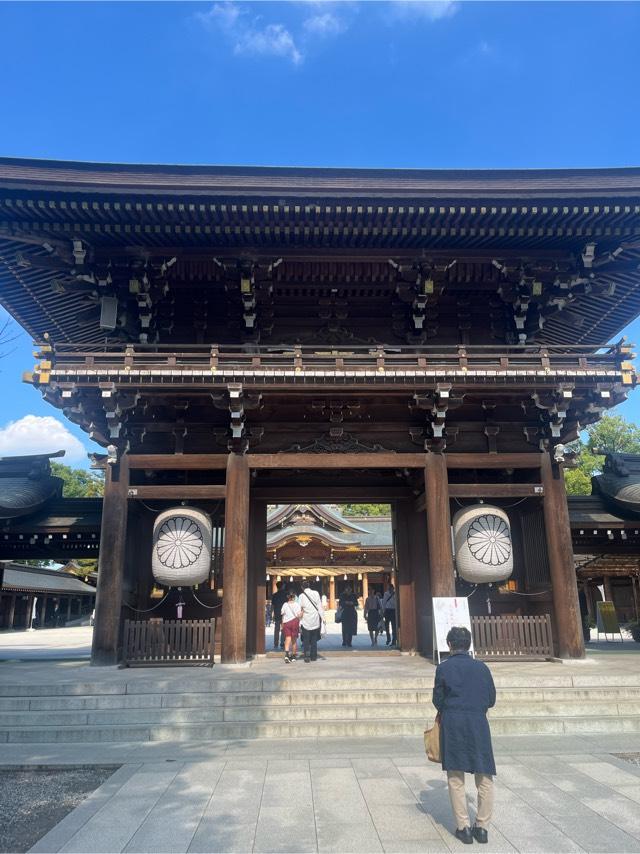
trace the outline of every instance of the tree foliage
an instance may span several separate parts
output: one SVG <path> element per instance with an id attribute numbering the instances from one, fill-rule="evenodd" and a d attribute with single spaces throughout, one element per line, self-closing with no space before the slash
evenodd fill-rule
<path id="1" fill-rule="evenodd" d="M 610 453 L 640 453 L 640 426 L 617 415 L 606 415 L 597 423 L 588 427 L 586 431 L 586 441 L 579 440 L 571 446 L 578 452 L 577 464 L 575 468 L 565 470 L 565 480 L 567 493 L 573 495 L 591 495 L 591 477 L 601 471 L 604 461 L 604 455 Z"/>
<path id="2" fill-rule="evenodd" d="M 104 493 L 104 478 L 102 474 L 88 471 L 81 469 L 75 469 L 60 463 L 53 461 L 51 463 L 52 474 L 62 479 L 64 483 L 63 490 L 64 497 L 101 497 Z"/>
<path id="3" fill-rule="evenodd" d="M 340 506 L 341 511 L 344 516 L 370 516 L 377 517 L 390 515 L 390 505 L 386 504 L 370 503 L 353 503 Z"/>

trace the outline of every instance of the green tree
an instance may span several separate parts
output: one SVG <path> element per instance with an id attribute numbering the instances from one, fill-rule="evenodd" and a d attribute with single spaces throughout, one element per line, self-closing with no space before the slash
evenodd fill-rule
<path id="1" fill-rule="evenodd" d="M 96 473 L 80 469 L 75 469 L 52 460 L 51 465 L 52 474 L 62 479 L 64 483 L 63 490 L 64 497 L 101 497 L 104 493 L 104 476 L 100 473 Z"/>
<path id="2" fill-rule="evenodd" d="M 372 516 L 377 517 L 390 515 L 390 505 L 386 504 L 370 503 L 359 503 L 353 504 L 345 504 L 340 507 L 341 511 L 344 516 Z"/>
<path id="3" fill-rule="evenodd" d="M 606 415 L 597 423 L 588 427 L 586 431 L 586 441 L 579 440 L 571 446 L 578 452 L 576 468 L 565 469 L 565 481 L 567 493 L 573 495 L 591 495 L 591 477 L 601 471 L 604 463 L 604 455 L 608 453 L 640 453 L 640 426 L 617 415 Z"/>
<path id="4" fill-rule="evenodd" d="M 606 415 L 597 423 L 587 428 L 588 439 L 586 445 L 587 449 L 592 453 L 604 454 L 609 453 L 630 453 L 635 454 L 640 453 L 640 426 L 627 420 L 619 415 Z"/>

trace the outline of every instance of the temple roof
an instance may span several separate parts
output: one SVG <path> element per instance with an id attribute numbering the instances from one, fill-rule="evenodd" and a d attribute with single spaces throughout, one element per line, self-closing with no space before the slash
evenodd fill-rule
<path id="1" fill-rule="evenodd" d="M 50 458 L 64 456 L 64 450 L 48 454 L 30 455 L 7 457 L 0 457 L 0 520 L 33 514 L 53 498 L 61 496 L 63 483 L 61 479 L 51 475 Z"/>
<path id="2" fill-rule="evenodd" d="M 283 256 L 287 285 L 306 280 L 295 264 L 336 260 L 380 266 L 367 272 L 339 271 L 347 288 L 360 287 L 361 281 L 380 282 L 389 274 L 388 257 L 422 258 L 439 252 L 456 261 L 461 283 L 477 281 L 473 266 L 517 254 L 516 268 L 526 254 L 579 258 L 589 243 L 596 247 L 595 276 L 585 293 L 574 294 L 570 312 L 561 311 L 548 318 L 537 339 L 546 343 L 604 344 L 640 312 L 638 265 L 640 261 L 640 169 L 548 170 L 431 170 L 341 169 L 103 164 L 0 158 L 0 302 L 36 339 L 48 333 L 55 342 L 102 341 L 105 337 L 95 321 L 78 323 L 77 317 L 91 310 L 80 288 L 62 293 L 55 285 L 60 259 L 68 256 L 72 240 L 79 240 L 97 254 L 122 251 L 131 259 L 143 252 L 153 267 L 177 257 L 176 271 L 185 266 L 189 281 L 204 282 L 210 294 L 225 289 L 215 270 L 204 269 L 202 256 L 245 255 L 270 263 Z"/>
<path id="3" fill-rule="evenodd" d="M 195 165 L 127 164 L 48 160 L 0 157 L 0 186 L 29 189 L 63 188 L 68 191 L 89 189 L 101 193 L 129 190 L 152 192 L 237 194 L 252 195 L 256 193 L 337 194 L 370 193 L 377 196 L 416 193 L 444 197 L 461 196 L 547 196 L 592 198 L 604 193 L 614 195 L 640 194 L 640 168 L 546 169 L 489 170 L 485 169 L 393 169 Z"/>
<path id="4" fill-rule="evenodd" d="M 5 566 L 3 583 L 1 588 L 3 592 L 56 593 L 66 595 L 95 595 L 96 589 L 81 580 L 60 570 L 54 570 L 43 567 L 34 567 L 10 563 Z"/>
<path id="5" fill-rule="evenodd" d="M 269 512 L 267 523 L 267 547 L 276 547 L 295 540 L 307 542 L 311 539 L 316 539 L 332 547 L 341 548 L 392 547 L 392 538 L 391 521 L 389 517 L 364 517 L 356 518 L 343 516 L 335 506 L 319 504 L 280 505 Z"/>

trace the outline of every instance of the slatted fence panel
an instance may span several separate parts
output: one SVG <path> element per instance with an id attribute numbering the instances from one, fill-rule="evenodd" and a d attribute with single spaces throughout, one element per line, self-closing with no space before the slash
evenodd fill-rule
<path id="1" fill-rule="evenodd" d="M 214 649 L 216 622 L 215 618 L 210 620 L 149 620 L 143 621 L 125 620 L 123 640 L 123 661 L 126 666 L 139 665 L 194 664 L 214 665 Z"/>
<path id="2" fill-rule="evenodd" d="M 550 615 L 537 616 L 485 616 L 475 617 L 471 619 L 475 653 L 481 656 L 507 658 L 530 657 L 540 658 L 553 656 L 553 642 Z"/>

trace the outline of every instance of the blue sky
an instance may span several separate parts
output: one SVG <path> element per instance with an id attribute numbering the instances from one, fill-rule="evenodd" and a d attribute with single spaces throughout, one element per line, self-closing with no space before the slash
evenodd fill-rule
<path id="1" fill-rule="evenodd" d="M 0 77 L 4 82 L 0 117 L 0 153 L 4 155 L 107 161 L 331 166 L 536 168 L 640 165 L 640 3 L 461 3 L 441 2 L 141 3 L 0 3 Z M 0 453 L 16 453 L 16 442 L 36 442 L 44 427 L 49 440 L 64 439 L 78 464 L 82 451 L 51 422 L 19 421 L 26 416 L 58 416 L 19 376 L 33 364 L 29 338 L 24 334 L 4 349 L 11 350 L 0 362 Z M 640 401 L 634 395 L 619 411 L 640 422 Z M 640 343 L 640 320 L 627 333 Z M 86 438 L 71 425 L 73 435 Z"/>

